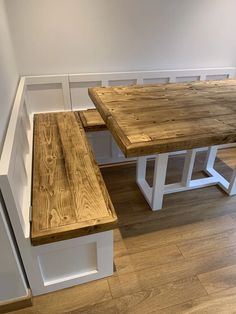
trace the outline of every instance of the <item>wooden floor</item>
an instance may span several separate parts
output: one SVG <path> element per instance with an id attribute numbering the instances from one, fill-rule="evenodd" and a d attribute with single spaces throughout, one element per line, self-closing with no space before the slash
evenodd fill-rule
<path id="1" fill-rule="evenodd" d="M 236 313 L 236 196 L 228 197 L 223 191 L 216 187 L 212 187 L 164 196 L 164 206 L 162 211 L 152 213 L 135 183 L 135 164 L 101 169 L 118 215 L 120 227 L 114 232 L 115 242 L 115 272 L 113 276 L 105 279 L 41 296 L 33 298 L 33 307 L 13 313 L 35 314 L 50 313 L 68 313 L 72 314 L 89 313 L 161 313 L 198 313 L 202 314 L 211 313 Z M 228 149 L 220 153 L 216 168 L 228 177 L 232 171 L 229 167 L 236 164 L 236 149 Z M 183 158 L 180 156 L 171 160 L 168 167 L 168 181 L 172 182 L 179 178 L 180 174 L 178 170 L 183 164 Z M 195 170 L 195 177 L 202 176 L 200 171 L 203 163 L 204 154 L 200 152 Z M 151 181 L 151 174 L 152 162 L 150 162 L 148 176 Z"/>

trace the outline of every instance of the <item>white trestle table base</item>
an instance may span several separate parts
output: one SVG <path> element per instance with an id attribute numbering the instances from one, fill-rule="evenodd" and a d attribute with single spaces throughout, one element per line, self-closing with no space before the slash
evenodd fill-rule
<path id="1" fill-rule="evenodd" d="M 236 167 L 232 174 L 231 179 L 229 182 L 219 173 L 214 168 L 217 151 L 217 146 L 213 146 L 208 148 L 207 154 L 203 171 L 209 176 L 209 177 L 191 180 L 195 159 L 196 153 L 200 149 L 191 149 L 186 152 L 181 181 L 177 183 L 169 184 L 165 184 L 168 159 L 170 153 L 165 153 L 154 156 L 155 162 L 153 181 L 153 186 L 151 187 L 146 180 L 146 175 L 147 159 L 151 157 L 149 156 L 138 157 L 137 164 L 136 181 L 140 189 L 151 208 L 154 211 L 162 209 L 163 200 L 163 196 L 167 194 L 190 190 L 215 185 L 219 186 L 229 195 L 236 195 Z"/>

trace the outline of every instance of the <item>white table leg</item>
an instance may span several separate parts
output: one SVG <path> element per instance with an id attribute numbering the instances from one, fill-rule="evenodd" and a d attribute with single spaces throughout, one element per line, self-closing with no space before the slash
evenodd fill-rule
<path id="1" fill-rule="evenodd" d="M 155 165 L 153 183 L 152 194 L 152 198 L 151 207 L 153 211 L 158 210 L 162 208 L 163 199 L 165 184 L 166 175 L 168 160 L 168 153 L 164 153 L 166 154 L 158 154 L 155 159 Z"/>
<path id="2" fill-rule="evenodd" d="M 141 157 L 138 158 L 137 165 L 136 181 L 139 187 L 150 206 L 153 212 L 162 208 L 163 196 L 167 194 L 190 190 L 215 185 L 219 185 L 228 195 L 236 195 L 236 167 L 234 170 L 230 182 L 229 182 L 219 173 L 214 169 L 214 165 L 217 153 L 218 146 L 208 147 L 207 157 L 205 161 L 204 170 L 208 176 L 200 179 L 191 179 L 196 155 L 196 152 L 200 149 L 193 149 L 186 152 L 184 167 L 181 181 L 166 185 L 165 183 L 167 167 L 169 153 L 159 154 L 155 156 L 155 167 L 154 172 L 153 187 L 150 187 L 146 179 L 147 156 Z"/>
<path id="3" fill-rule="evenodd" d="M 136 180 L 137 182 L 142 180 L 146 180 L 146 171 L 147 157 L 145 156 L 141 157 L 140 156 L 137 160 L 136 178 Z"/>
<path id="4" fill-rule="evenodd" d="M 166 174 L 168 158 L 168 153 L 164 154 L 158 154 L 155 158 L 155 165 L 153 183 L 153 187 L 150 187 L 146 179 L 147 157 L 139 157 L 137 161 L 136 181 L 139 187 L 150 206 L 153 211 L 161 209 L 162 207 L 163 198 L 165 183 Z"/>
<path id="5" fill-rule="evenodd" d="M 193 150 L 189 150 L 186 152 L 184 165 L 182 177 L 181 182 L 183 186 L 189 187 L 192 176 L 193 169 L 195 160 L 196 153 L 196 149 L 191 149 Z"/>
<path id="6" fill-rule="evenodd" d="M 207 171 L 211 172 L 212 168 L 213 169 L 217 153 L 218 147 L 216 146 L 211 146 L 213 147 L 209 147 L 207 153 L 206 159 L 205 161 L 204 170 Z"/>

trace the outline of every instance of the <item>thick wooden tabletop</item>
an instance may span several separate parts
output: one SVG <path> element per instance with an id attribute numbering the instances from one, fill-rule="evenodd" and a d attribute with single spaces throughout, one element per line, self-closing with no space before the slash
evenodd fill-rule
<path id="1" fill-rule="evenodd" d="M 122 87 L 109 87 L 89 88 L 89 94 L 91 98 L 113 136 L 124 153 L 128 157 L 154 154 L 228 143 L 232 143 L 236 141 L 236 80 L 225 80 L 223 81 L 199 81 L 191 83 L 178 83 L 158 85 L 138 85 Z"/>
<path id="2" fill-rule="evenodd" d="M 99 169 L 94 159 L 81 122 L 77 114 L 70 112 L 52 113 L 35 115 L 34 130 L 33 184 L 32 207 L 32 221 L 31 238 L 32 244 L 37 245 L 71 238 L 108 230 L 113 229 L 116 225 L 117 218 L 104 182 Z"/>

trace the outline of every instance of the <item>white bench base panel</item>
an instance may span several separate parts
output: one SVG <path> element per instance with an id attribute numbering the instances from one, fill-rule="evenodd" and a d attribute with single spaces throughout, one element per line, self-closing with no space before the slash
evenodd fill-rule
<path id="1" fill-rule="evenodd" d="M 108 231 L 58 242 L 52 243 L 31 248 L 31 254 L 29 254 L 28 259 L 25 264 L 27 264 L 26 270 L 33 295 L 38 295 L 69 287 L 109 276 L 113 274 L 113 231 Z"/>

